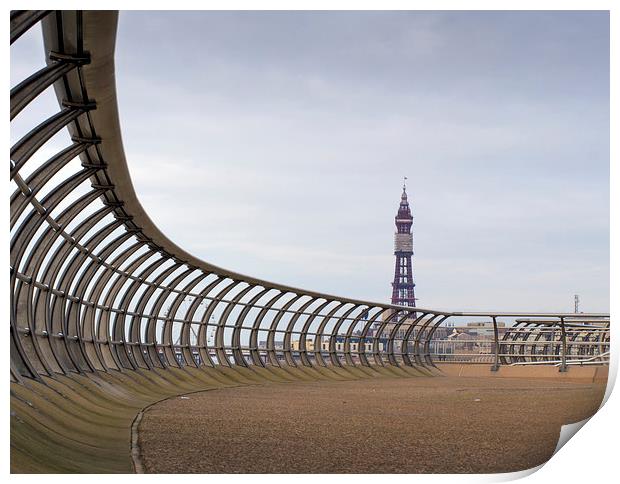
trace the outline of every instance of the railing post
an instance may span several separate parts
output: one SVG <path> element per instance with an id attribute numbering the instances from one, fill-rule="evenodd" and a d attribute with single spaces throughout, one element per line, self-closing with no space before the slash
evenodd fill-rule
<path id="1" fill-rule="evenodd" d="M 499 371 L 499 341 L 498 328 L 496 319 L 496 315 L 492 317 L 493 322 L 494 338 L 494 363 L 491 368 L 491 371 Z"/>
<path id="2" fill-rule="evenodd" d="M 566 372 L 568 368 L 566 362 L 567 345 L 566 338 L 566 333 L 564 319 L 563 317 L 560 317 L 561 336 L 562 340 L 562 346 L 561 363 L 559 371 L 562 372 Z"/>

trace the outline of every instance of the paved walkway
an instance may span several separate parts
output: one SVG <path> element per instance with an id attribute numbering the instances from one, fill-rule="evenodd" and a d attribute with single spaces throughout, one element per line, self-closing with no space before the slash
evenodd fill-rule
<path id="1" fill-rule="evenodd" d="M 171 398 L 147 409 L 139 428 L 139 442 L 142 462 L 146 472 L 261 473 L 478 473 L 518 471 L 536 466 L 548 460 L 556 446 L 562 424 L 583 420 L 595 412 L 603 397 L 605 385 L 515 378 L 418 377 L 414 378 L 383 378 L 353 381 L 330 381 L 270 384 L 220 389 Z"/>

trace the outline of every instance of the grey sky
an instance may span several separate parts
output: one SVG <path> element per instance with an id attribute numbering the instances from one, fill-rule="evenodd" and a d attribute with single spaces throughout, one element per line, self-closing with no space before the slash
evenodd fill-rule
<path id="1" fill-rule="evenodd" d="M 414 217 L 415 271 L 420 306 L 442 309 L 571 310 L 573 293 L 580 293 L 585 311 L 609 311 L 609 22 L 607 13 L 581 12 L 299 12 L 121 12 L 117 50 L 117 85 L 125 148 L 136 191 L 153 219 L 167 235 L 196 255 L 224 267 L 282 283 L 376 301 L 388 301 L 393 270 L 392 239 L 403 174 L 407 176 Z M 23 42 L 23 59 L 42 56 L 31 41 Z M 19 71 L 20 63 L 12 59 L 12 71 Z"/>

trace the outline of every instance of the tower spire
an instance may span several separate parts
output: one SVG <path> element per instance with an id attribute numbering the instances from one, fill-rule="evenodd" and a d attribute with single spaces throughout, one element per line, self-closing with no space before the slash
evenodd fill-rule
<path id="1" fill-rule="evenodd" d="M 394 279 L 392 285 L 392 304 L 411 307 L 416 307 L 415 286 L 412 269 L 413 243 L 413 236 L 411 231 L 413 223 L 413 219 L 408 201 L 406 189 L 406 184 L 407 176 L 403 177 L 403 191 L 397 213 L 395 218 L 396 232 L 394 238 L 394 246 L 395 264 Z"/>

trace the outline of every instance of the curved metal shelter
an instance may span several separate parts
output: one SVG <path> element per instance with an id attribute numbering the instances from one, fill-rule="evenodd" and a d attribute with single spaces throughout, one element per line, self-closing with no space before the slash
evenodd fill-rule
<path id="1" fill-rule="evenodd" d="M 14 188 L 10 201 L 10 320 L 12 403 L 12 468 L 17 471 L 88 472 L 131 471 L 130 445 L 131 425 L 141 408 L 167 396 L 219 386 L 296 379 L 371 377 L 378 374 L 410 376 L 439 374 L 428 346 L 438 328 L 449 319 L 467 314 L 360 301 L 276 284 L 222 269 L 195 257 L 173 243 L 155 226 L 138 201 L 129 175 L 122 142 L 116 98 L 114 63 L 117 13 L 106 11 L 17 11 L 11 13 L 11 43 L 41 21 L 47 65 L 11 88 L 10 120 L 17 119 L 44 91 L 54 89 L 59 109 L 30 128 L 11 147 L 10 179 Z M 540 318 L 538 326 L 525 322 L 499 342 L 496 330 L 495 364 L 514 362 L 514 349 L 528 328 L 553 326 L 566 346 L 565 322 L 575 315 L 470 313 L 491 320 L 514 317 Z M 607 329 L 596 334 L 596 341 L 609 340 L 609 315 L 580 315 L 581 320 Z M 537 332 L 528 332 L 529 356 L 536 354 Z M 67 140 L 65 148 L 51 154 L 48 148 L 64 136 Z M 590 325 L 586 336 L 576 337 L 573 346 L 593 339 Z M 596 351 L 590 347 L 583 355 L 594 356 Z"/>

